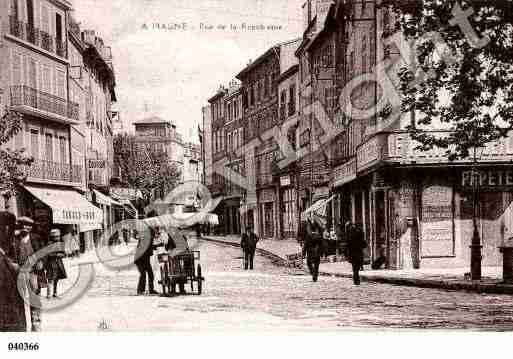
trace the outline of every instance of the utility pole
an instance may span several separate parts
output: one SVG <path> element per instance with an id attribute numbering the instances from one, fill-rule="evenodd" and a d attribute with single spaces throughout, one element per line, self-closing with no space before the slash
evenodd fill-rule
<path id="1" fill-rule="evenodd" d="M 472 169 L 472 187 L 473 219 L 473 234 L 471 242 L 471 280 L 481 280 L 481 262 L 482 258 L 481 254 L 482 244 L 481 246 L 480 236 L 478 228 L 478 220 L 479 186 L 480 177 L 477 168 L 477 164 L 476 149 L 474 146 L 474 155 Z"/>

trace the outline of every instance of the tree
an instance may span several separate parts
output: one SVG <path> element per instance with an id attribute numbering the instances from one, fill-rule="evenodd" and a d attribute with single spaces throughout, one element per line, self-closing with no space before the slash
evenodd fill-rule
<path id="1" fill-rule="evenodd" d="M 33 162 L 33 158 L 25 155 L 25 149 L 15 149 L 5 148 L 5 145 L 20 131 L 22 124 L 22 115 L 14 111 L 6 110 L 0 119 L 0 193 L 7 199 L 15 195 L 19 185 L 24 183 L 27 177 L 26 168 Z"/>
<path id="2" fill-rule="evenodd" d="M 114 137 L 113 145 L 114 147 L 114 164 L 120 169 L 122 181 L 131 187 L 141 190 L 147 203 L 156 191 L 163 196 L 178 184 L 180 177 L 180 173 L 176 165 L 170 162 L 167 156 L 163 153 L 155 150 L 148 146 L 144 147 L 136 143 L 135 136 L 127 134 L 121 134 Z"/>
<path id="3" fill-rule="evenodd" d="M 497 141 L 509 135 L 513 127 L 513 0 L 494 1 L 470 0 L 409 0 L 395 1 L 387 0 L 383 5 L 392 7 L 398 16 L 396 29 L 400 30 L 414 51 L 411 64 L 402 68 L 399 73 L 402 102 L 402 112 L 414 114 L 414 120 L 408 128 L 412 138 L 419 143 L 418 150 L 428 150 L 437 147 L 444 149 L 450 160 L 471 158 L 474 168 L 479 158 L 479 150 L 492 142 Z M 481 279 L 481 264 L 480 241 L 477 225 L 477 176 L 473 179 L 474 233 L 472 240 L 471 271 L 473 279 Z M 425 131 L 434 129 L 439 126 L 449 131 L 440 133 Z"/>

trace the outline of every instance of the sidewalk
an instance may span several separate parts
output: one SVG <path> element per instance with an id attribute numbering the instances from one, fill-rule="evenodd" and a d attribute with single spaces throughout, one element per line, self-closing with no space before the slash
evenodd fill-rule
<path id="1" fill-rule="evenodd" d="M 289 260 L 289 256 L 293 256 L 301 253 L 301 247 L 297 241 L 293 240 L 260 240 L 257 244 L 257 251 L 261 254 L 274 258 L 282 262 L 286 262 Z M 233 235 L 229 236 L 209 236 L 203 237 L 203 239 L 224 244 L 240 247 L 241 238 L 237 235 Z"/>
<path id="2" fill-rule="evenodd" d="M 370 270 L 367 265 L 365 270 L 359 273 L 362 281 L 429 288 L 436 288 L 450 290 L 461 290 L 481 293 L 502 294 L 513 294 L 513 285 L 502 284 L 502 267 L 482 267 L 482 274 L 483 279 L 479 281 L 466 280 L 465 275 L 470 268 L 436 268 L 413 270 Z M 279 258 L 283 264 L 289 263 L 289 257 L 301 252 L 301 248 L 297 242 L 292 240 L 275 241 L 269 240 L 261 240 L 257 246 L 257 250 L 262 254 Z M 331 276 L 343 278 L 352 278 L 352 268 L 348 262 L 337 262 L 333 263 L 320 263 L 320 275 Z M 240 246 L 240 236 L 210 236 L 203 239 L 227 245 Z"/>

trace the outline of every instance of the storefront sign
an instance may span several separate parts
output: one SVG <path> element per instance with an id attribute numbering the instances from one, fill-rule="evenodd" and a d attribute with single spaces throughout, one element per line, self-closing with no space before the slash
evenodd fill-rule
<path id="1" fill-rule="evenodd" d="M 357 166 L 358 172 L 370 166 L 376 161 L 380 159 L 380 154 L 379 137 L 375 136 L 359 147 L 357 151 Z"/>
<path id="2" fill-rule="evenodd" d="M 357 166 L 356 158 L 354 158 L 349 161 L 335 168 L 333 177 L 332 186 L 337 187 L 356 179 L 357 173 Z"/>
<path id="3" fill-rule="evenodd" d="M 433 185 L 424 189 L 422 197 L 421 249 L 422 257 L 446 257 L 454 255 L 453 211 L 453 192 L 452 187 L 440 186 Z"/>
<path id="4" fill-rule="evenodd" d="M 89 169 L 103 169 L 106 167 L 106 163 L 105 160 L 96 160 L 88 159 Z"/>
<path id="5" fill-rule="evenodd" d="M 275 200 L 275 195 L 274 190 L 270 189 L 266 189 L 259 192 L 259 198 L 260 202 L 274 202 Z"/>
<path id="6" fill-rule="evenodd" d="M 475 183 L 480 187 L 492 187 L 509 186 L 513 186 L 513 170 L 502 170 L 495 169 L 484 171 L 480 170 L 473 176 L 473 170 L 465 171 L 462 174 L 462 178 L 461 183 L 463 187 L 472 187 L 474 184 L 475 179 L 479 182 Z"/>
<path id="7" fill-rule="evenodd" d="M 291 181 L 290 176 L 282 176 L 284 177 L 280 177 L 280 186 L 283 187 L 289 186 L 291 185 Z"/>
<path id="8" fill-rule="evenodd" d="M 142 198 L 142 192 L 139 190 L 134 189 L 130 188 L 121 188 L 117 187 L 119 188 L 111 188 L 109 192 L 118 198 L 131 200 L 135 200 L 139 198 Z"/>

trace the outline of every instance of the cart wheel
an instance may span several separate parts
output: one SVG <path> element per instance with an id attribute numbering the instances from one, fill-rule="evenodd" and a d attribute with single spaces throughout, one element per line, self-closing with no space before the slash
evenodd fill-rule
<path id="1" fill-rule="evenodd" d="M 197 275 L 198 291 L 198 295 L 201 295 L 202 293 L 202 282 L 203 282 L 201 266 L 199 263 L 197 266 Z"/>

